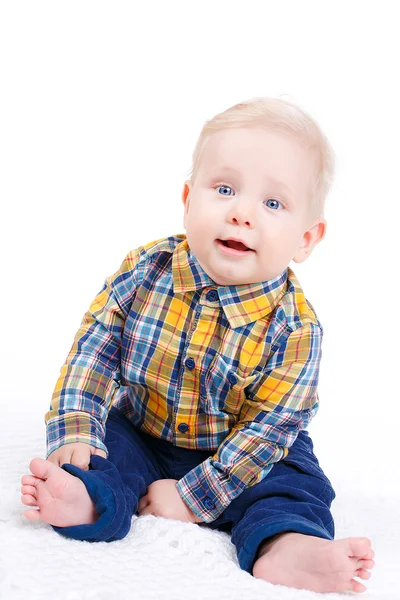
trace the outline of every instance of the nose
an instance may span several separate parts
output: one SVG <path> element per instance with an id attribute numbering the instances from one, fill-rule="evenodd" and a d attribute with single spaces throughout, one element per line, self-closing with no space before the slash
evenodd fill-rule
<path id="1" fill-rule="evenodd" d="M 252 228 L 254 227 L 255 218 L 250 207 L 250 203 L 245 201 L 237 202 L 232 205 L 228 213 L 227 218 L 228 222 Z"/>

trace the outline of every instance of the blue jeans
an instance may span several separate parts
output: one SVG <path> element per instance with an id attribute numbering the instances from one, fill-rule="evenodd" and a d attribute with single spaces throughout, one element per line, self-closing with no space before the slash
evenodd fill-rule
<path id="1" fill-rule="evenodd" d="M 108 459 L 93 455 L 87 472 L 71 464 L 64 464 L 61 468 L 83 481 L 100 517 L 95 523 L 61 528 L 53 526 L 54 531 L 71 538 L 89 541 L 113 541 L 125 537 L 130 530 L 132 517 L 137 511 L 140 498 L 145 495 L 149 484 L 160 479 L 179 479 L 215 452 L 200 451 L 177 447 L 166 441 L 149 436 L 133 426 L 120 411 L 111 407 L 106 424 L 105 444 L 109 452 Z M 334 524 L 330 509 L 335 493 L 328 478 L 324 474 L 314 454 L 312 441 L 307 432 L 302 430 L 290 449 L 287 457 L 274 465 L 269 474 L 260 482 L 242 492 L 215 521 L 199 525 L 232 533 L 232 542 L 236 548 L 240 567 L 251 574 L 260 544 L 275 534 L 290 531 L 330 539 L 334 539 Z"/>

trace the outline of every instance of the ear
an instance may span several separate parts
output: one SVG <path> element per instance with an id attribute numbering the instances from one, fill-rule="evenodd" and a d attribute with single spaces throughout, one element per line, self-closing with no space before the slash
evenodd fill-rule
<path id="1" fill-rule="evenodd" d="M 300 245 L 296 253 L 292 259 L 294 262 L 299 263 L 304 262 L 310 255 L 315 246 L 324 238 L 326 233 L 327 223 L 325 219 L 319 218 L 304 234 Z"/>
<path id="2" fill-rule="evenodd" d="M 184 228 L 186 229 L 188 210 L 189 210 L 190 198 L 190 194 L 192 185 L 192 181 L 187 179 L 184 183 L 184 185 L 182 193 L 182 199 L 184 206 Z"/>

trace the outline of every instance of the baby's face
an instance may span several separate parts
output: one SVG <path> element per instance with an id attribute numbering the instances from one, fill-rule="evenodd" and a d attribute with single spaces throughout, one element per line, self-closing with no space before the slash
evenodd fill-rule
<path id="1" fill-rule="evenodd" d="M 195 180 L 185 182 L 182 198 L 185 205 L 184 224 L 189 245 L 205 272 L 219 285 L 236 285 L 266 281 L 274 278 L 284 271 L 292 259 L 302 262 L 310 252 L 311 239 L 307 232 L 310 228 L 310 191 L 313 174 L 313 164 L 309 153 L 301 147 L 295 138 L 265 129 L 252 127 L 225 130 L 215 133 L 206 142 Z M 243 242 L 227 242 L 230 237 Z"/>

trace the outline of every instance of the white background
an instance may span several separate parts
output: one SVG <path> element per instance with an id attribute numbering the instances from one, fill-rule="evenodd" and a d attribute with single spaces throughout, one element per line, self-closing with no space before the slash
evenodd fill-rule
<path id="1" fill-rule="evenodd" d="M 327 205 L 328 235 L 304 264 L 291 264 L 325 329 L 319 391 L 321 408 L 309 429 L 321 464 L 334 483 L 339 471 L 355 487 L 375 496 L 398 484 L 399 370 L 399 290 L 397 251 L 399 235 L 399 35 L 394 2 L 275 1 L 129 2 L 77 1 L 19 2 L 15 0 L 0 4 L 0 61 L 1 337 L 1 410 L 12 416 L 17 437 L 21 420 L 43 428 L 53 388 L 82 316 L 108 276 L 116 271 L 127 252 L 139 245 L 183 230 L 181 192 L 191 166 L 191 155 L 204 121 L 237 102 L 256 96 L 280 96 L 295 101 L 317 119 L 336 151 L 337 175 Z"/>

